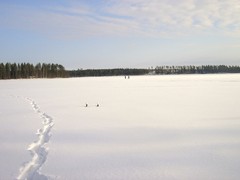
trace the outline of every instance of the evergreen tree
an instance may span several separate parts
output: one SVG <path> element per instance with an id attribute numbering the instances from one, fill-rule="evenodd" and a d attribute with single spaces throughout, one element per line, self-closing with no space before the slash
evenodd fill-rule
<path id="1" fill-rule="evenodd" d="M 0 63 L 0 79 L 9 79 L 28 78 L 48 78 L 63 77 L 67 77 L 67 73 L 65 69 L 62 65 L 56 64 L 48 64 L 42 63 L 44 64 L 38 63 L 38 64 L 34 66 L 33 64 L 27 63 L 15 64 L 17 63 L 5 63 L 7 64 Z"/>
<path id="2" fill-rule="evenodd" d="M 6 69 L 4 64 L 2 62 L 0 65 L 0 79 L 6 79 Z"/>
<path id="3" fill-rule="evenodd" d="M 5 68 L 6 74 L 5 78 L 6 76 L 6 79 L 10 79 L 11 75 L 11 70 L 10 63 L 6 63 Z"/>

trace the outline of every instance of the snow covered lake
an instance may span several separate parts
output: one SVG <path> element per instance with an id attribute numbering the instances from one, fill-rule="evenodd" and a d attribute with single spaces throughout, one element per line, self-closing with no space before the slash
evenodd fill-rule
<path id="1" fill-rule="evenodd" d="M 240 180 L 240 74 L 222 74 L 220 75 L 181 75 L 159 76 L 132 76 L 129 80 L 122 77 L 109 77 L 54 79 L 6 80 L 0 81 L 0 179 L 6 180 L 26 177 L 34 171 L 29 170 L 18 172 L 22 168 L 26 167 L 27 163 L 31 162 L 32 156 L 27 149 L 30 144 L 35 151 L 41 145 L 40 157 L 33 159 L 32 164 L 33 169 L 39 168 L 39 179 L 48 179 L 97 180 L 170 180 L 174 179 L 178 180 L 187 179 L 211 180 L 215 179 Z M 36 135 L 38 129 L 41 128 L 40 135 Z M 84 107 L 87 102 L 88 107 Z M 44 150 L 48 151 L 48 155 Z"/>

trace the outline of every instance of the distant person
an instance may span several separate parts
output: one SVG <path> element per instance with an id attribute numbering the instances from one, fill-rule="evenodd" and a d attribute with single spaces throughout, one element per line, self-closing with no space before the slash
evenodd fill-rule
<path id="1" fill-rule="evenodd" d="M 96 107 L 99 107 L 99 104 L 97 104 Z"/>
<path id="2" fill-rule="evenodd" d="M 88 107 L 88 104 L 86 102 L 85 107 Z"/>

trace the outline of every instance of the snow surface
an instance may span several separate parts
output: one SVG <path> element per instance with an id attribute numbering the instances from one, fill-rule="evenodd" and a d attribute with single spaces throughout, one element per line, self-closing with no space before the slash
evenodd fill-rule
<path id="1" fill-rule="evenodd" d="M 42 79 L 20 80 L 0 80 L 0 179 L 11 179 L 31 177 L 31 173 L 37 175 L 33 179 L 49 179 L 120 180 L 189 179 L 240 179 L 240 84 L 240 74 L 223 74 L 221 75 L 186 75 L 154 76 L 132 76 L 129 80 L 122 77 L 76 78 L 66 79 Z M 44 148 L 42 159 L 35 160 L 28 150 L 29 145 L 35 148 Z M 31 161 L 35 170 L 25 171 L 24 177 L 21 170 Z M 47 125 L 41 123 L 46 119 L 50 120 Z M 88 108 L 84 107 L 87 102 Z M 100 107 L 95 107 L 99 103 Z"/>
<path id="2" fill-rule="evenodd" d="M 20 169 L 19 175 L 18 175 L 17 179 L 21 180 L 24 179 L 39 179 L 43 180 L 44 179 L 48 179 L 48 177 L 40 173 L 39 172 L 42 166 L 45 162 L 47 158 L 48 153 L 48 149 L 46 148 L 46 144 L 47 144 L 51 136 L 50 132 L 54 124 L 53 121 L 52 117 L 41 111 L 37 104 L 32 100 L 28 98 L 25 98 L 29 101 L 33 108 L 33 110 L 37 112 L 43 120 L 43 124 L 44 126 L 37 131 L 38 139 L 38 140 L 30 144 L 28 150 L 31 152 L 32 158 L 29 162 L 25 163 Z"/>

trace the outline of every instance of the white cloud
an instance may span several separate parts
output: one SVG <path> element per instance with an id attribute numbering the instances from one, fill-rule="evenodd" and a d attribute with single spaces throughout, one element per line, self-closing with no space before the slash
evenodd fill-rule
<path id="1" fill-rule="evenodd" d="M 225 31 L 233 31 L 233 25 L 237 29 L 239 29 L 240 17 L 240 1 L 232 0 L 227 1 L 215 0 L 203 0 L 199 1 L 189 0 L 181 0 L 177 1 L 171 0 L 149 0 L 151 1 L 134 0 L 132 1 L 124 0 L 120 3 L 116 3 L 114 7 L 109 7 L 108 11 L 115 13 L 132 17 L 135 22 L 136 20 L 140 24 L 146 24 L 148 27 L 148 29 L 153 29 L 156 33 L 167 30 L 171 30 L 183 33 L 191 31 L 202 30 L 207 30 L 222 29 Z"/>
<path id="2" fill-rule="evenodd" d="M 111 35 L 124 36 L 130 36 L 134 35 L 139 36 L 169 37 L 170 36 L 185 35 L 204 32 L 205 33 L 218 33 L 240 37 L 240 0 L 230 0 L 226 1 L 222 0 L 140 0 L 101 0 L 101 7 L 86 2 L 81 4 L 77 3 L 71 4 L 67 7 L 49 7 L 43 10 L 27 7 L 8 6 L 5 16 L 0 17 L 3 26 L 11 26 L 28 29 L 50 34 L 52 36 L 67 38 L 79 38 L 87 36 L 107 36 Z"/>

